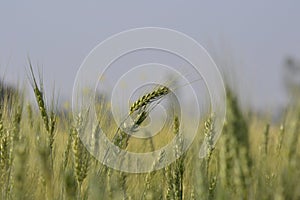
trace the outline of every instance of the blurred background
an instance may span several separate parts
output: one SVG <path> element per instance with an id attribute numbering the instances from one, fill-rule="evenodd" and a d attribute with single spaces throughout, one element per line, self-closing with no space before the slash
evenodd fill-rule
<path id="1" fill-rule="evenodd" d="M 216 3 L 195 1 L 185 1 L 160 1 L 142 2 L 138 1 L 114 2 L 87 1 L 83 2 L 75 1 L 54 1 L 50 2 L 30 1 L 19 2 L 9 1 L 0 3 L 0 76 L 3 81 L 12 85 L 18 85 L 28 84 L 27 76 L 28 66 L 27 56 L 30 57 L 34 65 L 43 70 L 46 92 L 52 89 L 55 84 L 55 88 L 59 93 L 61 102 L 70 101 L 73 84 L 77 71 L 83 60 L 92 49 L 99 43 L 112 35 L 131 28 L 150 26 L 169 28 L 182 32 L 190 36 L 206 48 L 222 71 L 227 82 L 237 92 L 242 105 L 258 113 L 271 113 L 275 117 L 280 115 L 300 84 L 300 28 L 299 24 L 300 14 L 300 1 L 250 1 L 246 2 L 230 1 Z"/>

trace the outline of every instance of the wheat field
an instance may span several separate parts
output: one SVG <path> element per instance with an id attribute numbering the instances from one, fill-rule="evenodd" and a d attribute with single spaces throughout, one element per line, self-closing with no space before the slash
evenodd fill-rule
<path id="1" fill-rule="evenodd" d="M 46 100 L 45 93 L 32 72 L 31 80 L 32 92 L 35 96 L 35 102 L 28 101 L 20 91 L 12 94 L 1 92 L 0 117 L 0 181 L 1 199 L 127 199 L 154 199 L 252 199 L 300 199 L 300 151 L 299 147 L 300 115 L 300 107 L 297 101 L 288 107 L 286 113 L 279 122 L 273 123 L 267 118 L 243 111 L 234 92 L 227 88 L 227 111 L 226 120 L 221 137 L 215 146 L 208 145 L 208 155 L 203 159 L 198 159 L 198 151 L 203 137 L 210 137 L 214 130 L 213 120 L 209 117 L 201 123 L 197 136 L 188 150 L 174 162 L 159 170 L 146 173 L 127 173 L 112 169 L 103 165 L 86 150 L 78 135 L 85 116 L 73 117 L 70 107 L 58 109 L 55 106 L 55 100 Z M 175 135 L 180 134 L 178 120 L 175 116 L 173 120 L 173 131 L 174 135 L 162 134 L 159 140 L 145 140 L 137 144 L 135 140 L 119 131 L 109 137 L 113 143 L 124 149 L 147 151 L 165 145 Z M 154 91 L 136 101 L 131 107 L 130 112 L 140 111 L 134 123 L 136 129 L 148 116 L 147 104 L 157 101 L 160 97 L 169 93 L 166 89 L 156 95 Z M 115 132 L 117 126 L 110 122 L 110 116 L 103 116 L 100 124 Z M 153 167 L 158 164 L 160 159 L 153 163 Z M 180 146 L 176 151 L 180 154 Z M 102 109 L 108 109 L 105 105 Z"/>

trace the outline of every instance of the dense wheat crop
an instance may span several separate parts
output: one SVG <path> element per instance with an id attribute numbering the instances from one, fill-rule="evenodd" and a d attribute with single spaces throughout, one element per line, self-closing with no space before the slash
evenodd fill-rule
<path id="1" fill-rule="evenodd" d="M 208 145 L 208 153 L 206 158 L 199 160 L 198 155 L 201 140 L 204 136 L 209 138 L 214 129 L 213 119 L 208 118 L 202 122 L 196 138 L 189 150 L 174 162 L 160 170 L 147 173 L 134 174 L 117 171 L 104 166 L 92 156 L 85 148 L 78 135 L 83 125 L 84 115 L 73 117 L 70 109 L 62 109 L 56 108 L 54 101 L 46 100 L 43 89 L 32 74 L 31 81 L 36 102 L 27 101 L 22 93 L 6 94 L 2 92 L 0 108 L 0 183 L 1 199 L 150 199 L 300 199 L 300 151 L 299 147 L 300 115 L 300 107 L 296 103 L 290 106 L 283 119 L 275 123 L 268 120 L 268 118 L 259 117 L 242 110 L 233 92 L 227 89 L 227 111 L 226 122 L 221 136 L 216 146 Z M 153 140 L 146 140 L 138 145 L 121 131 L 114 132 L 110 137 L 115 144 L 124 149 L 144 148 L 147 152 L 169 140 L 168 135 L 163 136 L 159 141 Z M 148 113 L 147 104 L 160 98 L 169 92 L 162 87 L 162 92 L 156 91 L 142 97 L 129 108 L 131 113 L 137 112 L 132 128 L 137 128 L 145 119 Z M 109 122 L 111 116 L 102 116 L 103 121 L 99 123 L 103 126 L 116 130 L 117 126 Z M 175 115 L 173 122 L 173 132 L 180 140 L 179 123 Z M 175 148 L 175 153 L 179 153 L 181 149 L 180 144 Z M 153 169 L 160 162 L 160 158 L 153 163 Z M 97 137 L 94 137 L 93 145 L 97 145 Z M 105 105 L 100 107 L 102 111 L 108 109 Z M 162 151 L 161 157 L 165 156 Z"/>

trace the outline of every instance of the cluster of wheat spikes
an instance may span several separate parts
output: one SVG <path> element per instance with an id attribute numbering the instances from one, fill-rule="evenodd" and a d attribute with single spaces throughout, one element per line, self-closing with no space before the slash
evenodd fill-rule
<path id="1" fill-rule="evenodd" d="M 138 131 L 153 109 L 164 98 L 171 93 L 170 87 L 160 86 L 142 96 L 128 108 L 129 119 L 118 125 L 112 122 L 112 114 L 108 111 L 110 104 L 104 100 L 101 104 L 99 126 L 94 129 L 89 142 L 94 149 L 99 149 L 99 127 L 111 130 L 108 136 L 114 144 L 125 150 L 136 152 L 151 152 L 165 145 L 165 141 L 176 140 L 173 151 L 176 161 L 163 168 L 146 173 L 136 174 L 121 172 L 105 166 L 89 154 L 80 138 L 85 136 L 85 114 L 73 117 L 72 112 L 68 108 L 60 109 L 55 109 L 54 99 L 49 104 L 46 99 L 41 78 L 38 82 L 30 63 L 30 78 L 36 100 L 34 104 L 26 100 L 23 93 L 7 94 L 0 90 L 0 106 L 0 199 L 104 199 L 172 199 L 300 199 L 300 144 L 299 140 L 300 120 L 300 101 L 295 101 L 287 111 L 283 119 L 276 123 L 269 121 L 267 117 L 256 116 L 241 109 L 237 97 L 228 88 L 227 93 L 227 112 L 226 121 L 222 135 L 215 146 L 211 145 L 215 127 L 213 116 L 209 116 L 202 122 L 197 134 L 190 148 L 185 149 L 184 132 L 189 131 L 189 122 L 181 121 L 180 115 L 174 114 L 172 134 L 163 129 L 160 134 L 152 138 L 138 141 L 126 133 Z M 150 168 L 155 169 L 159 168 L 161 162 L 167 158 L 165 151 L 161 150 L 158 157 L 153 162 Z M 199 148 L 204 140 L 207 144 L 207 156 L 204 160 L 198 158 Z"/>

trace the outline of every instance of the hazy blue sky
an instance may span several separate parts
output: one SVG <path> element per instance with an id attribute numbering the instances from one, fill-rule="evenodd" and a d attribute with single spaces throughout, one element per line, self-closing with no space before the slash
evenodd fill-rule
<path id="1" fill-rule="evenodd" d="M 108 37 L 119 32 L 127 29 L 148 26 L 156 26 L 174 29 L 184 33 L 194 38 L 206 48 L 223 68 L 234 68 L 239 83 L 245 92 L 244 97 L 250 100 L 251 104 L 270 109 L 284 102 L 283 89 L 281 85 L 281 76 L 283 60 L 288 54 L 300 59 L 300 1 L 224 1 L 220 2 L 212 1 L 166 1 L 96 1 L 53 1 L 49 2 L 33 1 L 9 1 L 0 3 L 0 67 L 1 77 L 5 71 L 6 80 L 13 82 L 17 79 L 23 80 L 26 76 L 25 70 L 28 54 L 34 63 L 38 62 L 43 68 L 45 82 L 48 87 L 54 83 L 62 95 L 67 98 L 71 91 L 76 72 L 82 61 L 94 46 Z"/>

